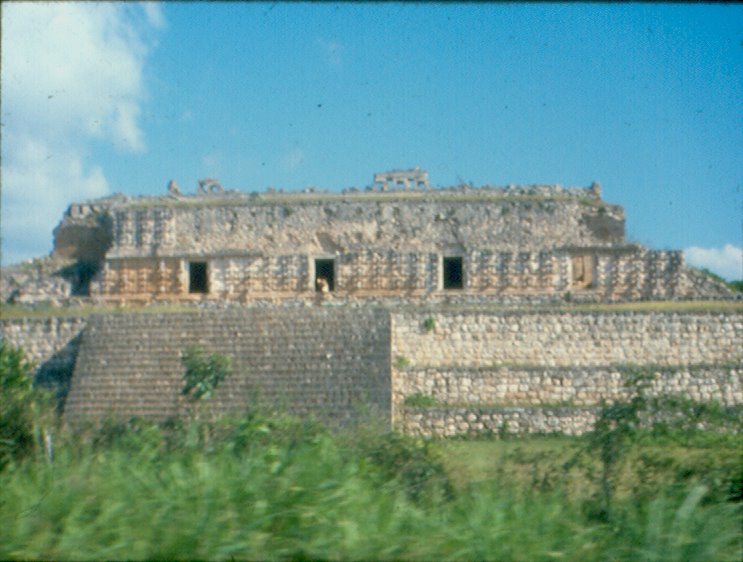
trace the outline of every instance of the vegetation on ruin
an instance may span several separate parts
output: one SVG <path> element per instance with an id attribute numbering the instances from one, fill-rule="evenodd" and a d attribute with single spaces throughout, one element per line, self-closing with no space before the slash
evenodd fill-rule
<path id="1" fill-rule="evenodd" d="M 211 398 L 221 381 L 230 375 L 232 371 L 231 361 L 229 357 L 215 353 L 207 355 L 203 348 L 199 346 L 191 346 L 186 349 L 181 360 L 184 366 L 184 386 L 181 393 L 192 403 Z"/>
<path id="2" fill-rule="evenodd" d="M 404 406 L 411 408 L 435 408 L 443 405 L 440 401 L 433 396 L 419 392 L 407 396 L 404 401 Z"/>
<path id="3" fill-rule="evenodd" d="M 395 359 L 393 364 L 395 368 L 400 369 L 405 369 L 410 367 L 411 363 L 410 359 L 404 356 L 397 355 Z"/>
<path id="4" fill-rule="evenodd" d="M 635 401 L 605 409 L 599 430 L 580 439 L 561 436 L 514 437 L 493 435 L 491 439 L 421 440 L 370 427 L 332 431 L 313 421 L 275 413 L 255 404 L 240 418 L 174 420 L 164 423 L 107 420 L 73 428 L 62 428 L 27 379 L 29 366 L 19 351 L 0 346 L 3 408 L 3 443 L 6 461 L 0 472 L 0 559 L 339 559 L 656 560 L 741 560 L 741 539 L 743 466 L 740 417 L 733 432 L 702 431 L 699 427 L 721 413 L 700 408 L 691 419 L 676 411 L 667 424 L 642 424 L 643 414 L 659 406 L 643 395 L 642 376 L 637 378 Z"/>
<path id="5" fill-rule="evenodd" d="M 743 292 L 743 280 L 736 280 L 728 282 L 725 279 L 706 268 L 691 268 L 697 271 L 713 280 L 726 285 L 730 289 L 737 292 Z"/>

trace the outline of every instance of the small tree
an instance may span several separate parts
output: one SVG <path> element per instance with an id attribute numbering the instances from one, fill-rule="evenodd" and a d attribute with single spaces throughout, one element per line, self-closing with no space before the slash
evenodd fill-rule
<path id="1" fill-rule="evenodd" d="M 629 393 L 629 400 L 604 405 L 599 411 L 594 430 L 588 437 L 588 448 L 597 452 L 601 463 L 600 490 L 601 505 L 600 514 L 602 518 L 609 519 L 612 514 L 612 505 L 615 492 L 616 481 L 621 462 L 626 458 L 627 451 L 633 443 L 644 422 L 647 422 L 651 401 L 648 396 L 651 386 L 653 375 L 650 369 L 637 368 L 627 373 L 624 385 Z"/>
<path id="2" fill-rule="evenodd" d="M 221 381 L 232 373 L 230 358 L 217 353 L 213 353 L 207 356 L 201 346 L 191 346 L 186 349 L 182 358 L 182 362 L 185 368 L 183 394 L 191 404 L 190 415 L 192 422 L 200 422 L 204 401 L 210 399 Z M 208 445 L 210 440 L 208 423 L 202 425 L 202 441 L 204 445 Z M 198 423 L 191 426 L 192 430 L 197 431 Z M 198 433 L 193 433 L 195 438 Z"/>
<path id="3" fill-rule="evenodd" d="M 51 458 L 51 438 L 48 430 L 51 420 L 53 406 L 51 396 L 42 389 L 34 388 L 32 373 L 34 367 L 33 363 L 28 361 L 22 349 L 11 346 L 6 341 L 0 341 L 0 469 L 13 460 L 20 458 L 32 452 L 36 446 L 40 449 L 45 445 Z"/>
<path id="4" fill-rule="evenodd" d="M 199 346 L 191 346 L 185 350 L 182 362 L 185 367 L 184 379 L 185 383 L 182 392 L 191 403 L 211 398 L 219 383 L 231 373 L 231 361 L 229 357 L 215 353 L 205 356 L 204 350 Z"/>

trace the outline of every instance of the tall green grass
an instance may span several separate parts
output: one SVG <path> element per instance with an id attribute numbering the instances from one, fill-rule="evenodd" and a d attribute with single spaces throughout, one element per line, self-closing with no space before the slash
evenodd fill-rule
<path id="1" fill-rule="evenodd" d="M 580 445 L 580 440 L 539 438 L 533 450 L 528 440 L 505 442 L 429 442 L 393 434 L 370 431 L 331 432 L 316 424 L 290 418 L 254 415 L 238 420 L 222 420 L 212 425 L 208 444 L 197 422 L 159 426 L 151 423 L 107 424 L 57 436 L 54 460 L 40 454 L 9 464 L 0 475 L 0 559 L 388 559 L 597 560 L 741 560 L 741 503 L 719 500 L 701 480 L 683 481 L 671 470 L 664 472 L 669 479 L 653 493 L 626 493 L 617 498 L 610 524 L 592 516 L 590 491 L 571 490 L 551 468 L 542 471 L 556 480 L 548 485 L 518 474 L 530 462 L 552 468 L 561 466 L 563 456 L 549 453 Z M 473 473 L 460 475 L 452 455 L 464 463 L 468 454 L 481 458 L 501 446 L 506 452 L 498 458 L 513 470 L 490 470 L 484 463 Z"/>

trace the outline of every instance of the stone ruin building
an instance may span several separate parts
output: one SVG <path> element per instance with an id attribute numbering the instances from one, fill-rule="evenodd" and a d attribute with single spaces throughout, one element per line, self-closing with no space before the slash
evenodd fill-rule
<path id="1" fill-rule="evenodd" d="M 3 271 L 1 301 L 17 303 L 56 302 L 82 297 L 96 302 L 221 301 L 250 302 L 396 300 L 413 302 L 462 301 L 540 302 L 545 300 L 612 301 L 717 298 L 731 296 L 725 286 L 685 266 L 681 251 L 652 251 L 625 240 L 624 208 L 603 201 L 598 183 L 586 188 L 564 188 L 558 185 L 459 187 L 431 189 L 427 173 L 418 168 L 374 174 L 374 183 L 364 190 L 353 188 L 335 194 L 310 188 L 301 193 L 227 191 L 213 178 L 200 181 L 196 194 L 185 195 L 172 180 L 164 196 L 130 197 L 119 195 L 71 204 L 54 233 L 53 257 Z"/>
<path id="2" fill-rule="evenodd" d="M 600 403 L 628 398 L 623 383 L 639 367 L 653 372 L 651 392 L 732 407 L 743 404 L 743 311 L 738 304 L 606 307 L 562 306 L 567 302 L 734 299 L 726 285 L 685 265 L 681 251 L 654 251 L 626 241 L 623 207 L 603 202 L 599 185 L 569 189 L 554 185 L 431 188 L 425 171 L 414 169 L 376 174 L 369 188 L 330 193 L 309 188 L 300 193 L 226 191 L 215 179 L 200 180 L 196 194 L 184 194 L 172 180 L 163 196 L 127 197 L 121 195 L 71 204 L 55 231 L 53 255 L 2 270 L 1 302 L 34 305 L 191 303 L 189 307 L 93 307 L 69 307 L 61 314 L 18 314 L 0 319 L 0 339 L 23 348 L 38 366 L 34 379 L 57 390 L 67 423 L 110 416 L 167 419 L 184 415 L 188 408 L 182 395 L 184 351 L 195 345 L 230 358 L 234 369 L 209 402 L 218 411 L 242 412 L 256 396 L 298 415 L 311 415 L 337 425 L 362 423 L 366 412 L 401 432 L 418 435 L 456 435 L 478 433 L 582 433 L 591 429 Z M 434 406 L 418 407 L 413 399 L 422 395 Z"/>

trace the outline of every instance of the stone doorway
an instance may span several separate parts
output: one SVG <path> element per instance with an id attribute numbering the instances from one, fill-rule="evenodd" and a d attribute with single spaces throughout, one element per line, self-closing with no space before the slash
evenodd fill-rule
<path id="1" fill-rule="evenodd" d="M 315 259 L 315 287 L 317 292 L 335 291 L 335 259 Z"/>

